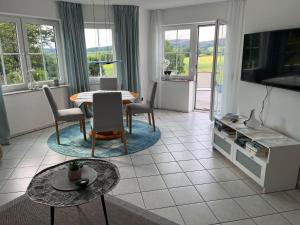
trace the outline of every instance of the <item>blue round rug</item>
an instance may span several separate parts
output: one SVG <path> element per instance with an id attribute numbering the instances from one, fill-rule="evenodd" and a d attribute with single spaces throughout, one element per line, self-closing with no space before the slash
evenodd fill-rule
<path id="1" fill-rule="evenodd" d="M 79 124 L 75 124 L 64 128 L 60 129 L 60 139 L 61 145 L 56 144 L 56 133 L 53 133 L 49 138 L 47 143 L 48 143 L 49 148 L 58 153 L 69 156 L 78 157 L 91 157 L 91 140 L 88 134 L 86 143 L 83 139 L 83 135 L 80 131 Z M 126 137 L 128 150 L 128 154 L 130 154 L 141 151 L 153 145 L 160 139 L 161 133 L 157 127 L 155 132 L 153 131 L 153 127 L 147 123 L 142 121 L 134 120 L 132 123 L 132 134 L 128 134 L 128 128 L 126 128 Z M 96 143 L 95 157 L 113 157 L 118 156 L 125 155 L 124 149 L 124 145 L 119 138 L 112 140 L 97 140 Z M 87 133 L 89 132 L 90 123 L 86 122 Z"/>

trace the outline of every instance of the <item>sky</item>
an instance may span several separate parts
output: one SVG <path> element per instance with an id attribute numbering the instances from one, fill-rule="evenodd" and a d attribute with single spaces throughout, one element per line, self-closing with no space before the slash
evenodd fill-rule
<path id="1" fill-rule="evenodd" d="M 213 26 L 201 26 L 199 32 L 199 42 L 205 41 L 209 41 L 214 40 L 215 31 L 215 27 Z M 178 39 L 190 39 L 190 30 L 188 29 L 180 29 L 182 30 L 178 30 Z M 165 31 L 165 36 L 166 40 L 174 40 L 177 38 L 177 34 L 176 30 Z"/>
<path id="2" fill-rule="evenodd" d="M 87 48 L 97 47 L 101 47 L 112 46 L 112 34 L 111 30 L 107 30 L 107 32 L 106 33 L 106 29 L 98 29 L 99 33 L 100 40 L 99 41 L 100 42 L 98 46 L 98 40 L 97 30 L 93 29 L 85 29 L 85 34 L 86 44 Z"/>

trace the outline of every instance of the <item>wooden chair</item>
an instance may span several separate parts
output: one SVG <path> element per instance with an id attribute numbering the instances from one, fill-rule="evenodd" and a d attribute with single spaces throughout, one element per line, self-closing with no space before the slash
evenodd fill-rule
<path id="1" fill-rule="evenodd" d="M 139 103 L 131 103 L 126 105 L 126 121 L 127 127 L 129 124 L 129 132 L 131 135 L 132 131 L 132 115 L 137 114 L 142 114 L 147 113 L 148 115 L 149 125 L 151 125 L 151 116 L 152 118 L 152 122 L 154 132 L 155 130 L 154 108 L 154 104 L 157 87 L 157 82 L 154 82 L 152 89 L 151 96 L 150 100 L 145 104 Z"/>
<path id="2" fill-rule="evenodd" d="M 75 121 L 79 121 L 80 123 L 80 129 L 82 133 L 83 131 L 84 141 L 86 141 L 86 137 L 85 120 L 85 116 L 81 109 L 77 108 L 61 109 L 59 110 L 57 106 L 56 102 L 53 96 L 50 88 L 46 85 L 43 85 L 43 90 L 47 98 L 51 108 L 54 117 L 56 130 L 57 143 L 60 144 L 59 130 L 58 123 L 59 121 L 70 122 Z"/>
<path id="3" fill-rule="evenodd" d="M 124 145 L 124 150 L 127 155 L 127 147 L 125 131 L 123 123 L 122 104 L 122 97 L 120 92 L 108 92 L 106 93 L 95 93 L 93 96 L 93 113 L 94 117 L 91 119 L 92 137 L 92 158 L 95 154 L 96 136 L 96 132 L 101 132 L 116 131 L 121 133 L 121 140 Z"/>

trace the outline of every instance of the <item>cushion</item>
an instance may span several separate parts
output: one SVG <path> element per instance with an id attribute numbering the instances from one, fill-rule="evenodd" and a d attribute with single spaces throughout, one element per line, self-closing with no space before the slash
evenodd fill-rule
<path id="1" fill-rule="evenodd" d="M 62 121 L 74 121 L 81 120 L 85 118 L 85 116 L 81 109 L 79 108 L 69 108 L 71 109 L 66 109 L 58 110 L 58 116 L 57 120 Z"/>

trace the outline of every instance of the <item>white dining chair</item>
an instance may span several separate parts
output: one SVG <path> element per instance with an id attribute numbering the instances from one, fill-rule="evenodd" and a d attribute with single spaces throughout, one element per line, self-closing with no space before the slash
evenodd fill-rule
<path id="1" fill-rule="evenodd" d="M 122 104 L 122 97 L 120 92 L 108 92 L 104 93 L 95 93 L 93 96 L 93 113 L 94 117 L 91 119 L 92 141 L 92 158 L 95 154 L 96 138 L 96 132 L 102 132 L 115 131 L 120 132 L 120 138 L 124 145 L 124 150 L 127 155 L 127 147 L 125 131 L 123 123 Z"/>

